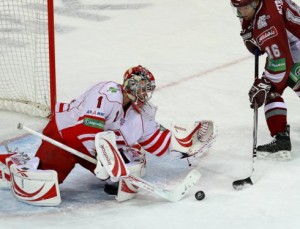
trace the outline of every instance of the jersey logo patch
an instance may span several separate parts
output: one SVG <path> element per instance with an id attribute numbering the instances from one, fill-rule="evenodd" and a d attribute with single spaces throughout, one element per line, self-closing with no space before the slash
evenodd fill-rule
<path id="1" fill-rule="evenodd" d="M 270 18 L 270 16 L 268 15 L 263 15 L 259 17 L 257 24 L 257 28 L 260 29 L 267 27 L 268 25 L 266 21 L 266 20 Z"/>
<path id="2" fill-rule="evenodd" d="M 100 129 L 102 129 L 103 131 L 104 127 L 105 122 L 103 121 L 90 118 L 84 118 L 83 123 L 86 126 L 88 126 Z"/>
<path id="3" fill-rule="evenodd" d="M 115 92 L 119 91 L 119 89 L 114 87 L 109 87 L 108 91 L 110 91 L 112 93 L 117 93 Z"/>
<path id="4" fill-rule="evenodd" d="M 99 117 L 106 115 L 102 112 L 97 111 L 95 110 L 87 110 L 86 114 L 96 116 L 101 116 Z"/>
<path id="5" fill-rule="evenodd" d="M 272 27 L 267 30 L 266 30 L 259 35 L 256 40 L 257 42 L 260 46 L 265 42 L 270 39 L 277 36 L 278 34 L 278 33 L 277 29 L 273 26 Z"/>
<path id="6" fill-rule="evenodd" d="M 275 0 L 275 4 L 278 11 L 282 16 L 282 11 L 283 1 L 281 0 Z"/>
<path id="7" fill-rule="evenodd" d="M 272 59 L 268 59 L 267 66 L 266 64 L 266 69 L 274 72 L 279 72 L 286 71 L 286 62 L 285 58 L 280 58 L 282 59 L 275 59 L 277 60 Z"/>

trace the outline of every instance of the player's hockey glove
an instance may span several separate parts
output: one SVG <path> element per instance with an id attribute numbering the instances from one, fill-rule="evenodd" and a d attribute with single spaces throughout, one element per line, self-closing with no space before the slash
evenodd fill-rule
<path id="1" fill-rule="evenodd" d="M 257 106 L 257 108 L 262 106 L 265 102 L 267 96 L 271 88 L 271 85 L 269 80 L 264 77 L 260 78 L 262 79 L 256 79 L 251 88 L 248 94 L 249 95 L 249 99 L 251 104 L 251 108 L 254 108 L 254 102 L 256 102 Z"/>
<path id="2" fill-rule="evenodd" d="M 258 49 L 259 51 L 259 55 L 263 54 L 263 53 L 256 44 L 255 40 L 253 38 L 253 29 L 250 25 L 248 28 L 244 29 L 240 32 L 240 34 L 243 39 L 244 43 L 246 47 L 249 51 L 250 52 L 254 55 L 255 55 L 255 50 Z"/>

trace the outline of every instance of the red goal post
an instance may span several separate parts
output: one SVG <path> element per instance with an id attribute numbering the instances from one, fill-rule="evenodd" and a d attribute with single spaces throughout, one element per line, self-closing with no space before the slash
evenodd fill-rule
<path id="1" fill-rule="evenodd" d="M 0 109 L 5 110 L 10 110 L 35 116 L 47 117 L 54 111 L 56 100 L 55 56 L 54 29 L 54 11 L 53 0 L 6 0 L 0 2 L 0 74 L 1 78 L 0 83 Z"/>

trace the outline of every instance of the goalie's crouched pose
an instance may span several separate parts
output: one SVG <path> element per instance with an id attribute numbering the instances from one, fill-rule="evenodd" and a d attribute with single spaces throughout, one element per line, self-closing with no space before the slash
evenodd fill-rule
<path id="1" fill-rule="evenodd" d="M 49 206 L 55 206 L 61 202 L 58 185 L 63 182 L 77 163 L 89 170 L 102 180 L 110 180 L 105 186 L 105 191 L 110 194 L 116 195 L 120 201 L 132 198 L 137 191 L 137 187 L 126 183 L 118 185 L 122 180 L 122 174 L 115 177 L 110 176 L 124 165 L 130 174 L 139 177 L 144 176 L 146 161 L 144 151 L 160 157 L 171 151 L 176 151 L 183 158 L 193 156 L 201 156 L 214 143 L 216 135 L 212 121 L 198 121 L 185 125 L 173 125 L 169 130 L 157 123 L 155 119 L 156 108 L 149 101 L 156 86 L 154 77 L 148 69 L 140 65 L 128 69 L 125 73 L 122 85 L 111 81 L 99 83 L 88 90 L 83 94 L 69 103 L 58 103 L 53 117 L 43 131 L 44 135 L 98 160 L 97 165 L 74 155 L 57 146 L 43 140 L 34 158 L 30 159 L 23 154 L 0 155 L 0 187 L 12 188 L 13 192 L 18 199 L 29 204 Z M 99 156 L 99 150 L 95 144 L 95 136 L 100 133 L 113 132 L 113 138 L 107 138 L 107 143 L 121 157 L 119 166 L 116 162 L 110 172 L 106 165 L 110 163 L 108 155 Z"/>

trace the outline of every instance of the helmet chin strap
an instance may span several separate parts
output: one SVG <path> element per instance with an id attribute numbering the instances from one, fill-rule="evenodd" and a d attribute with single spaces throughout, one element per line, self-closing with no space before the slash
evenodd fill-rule
<path id="1" fill-rule="evenodd" d="M 135 111 L 139 113 L 141 112 L 139 107 L 137 103 L 138 102 L 136 97 L 131 94 L 127 92 L 126 93 L 127 96 L 130 100 L 130 102 Z"/>
<path id="2" fill-rule="evenodd" d="M 135 102 L 137 100 L 136 96 L 133 95 L 129 93 L 127 93 L 128 98 L 133 102 Z"/>
<path id="3" fill-rule="evenodd" d="M 132 100 L 131 104 L 134 109 L 137 113 L 141 113 L 140 107 L 134 102 Z"/>

